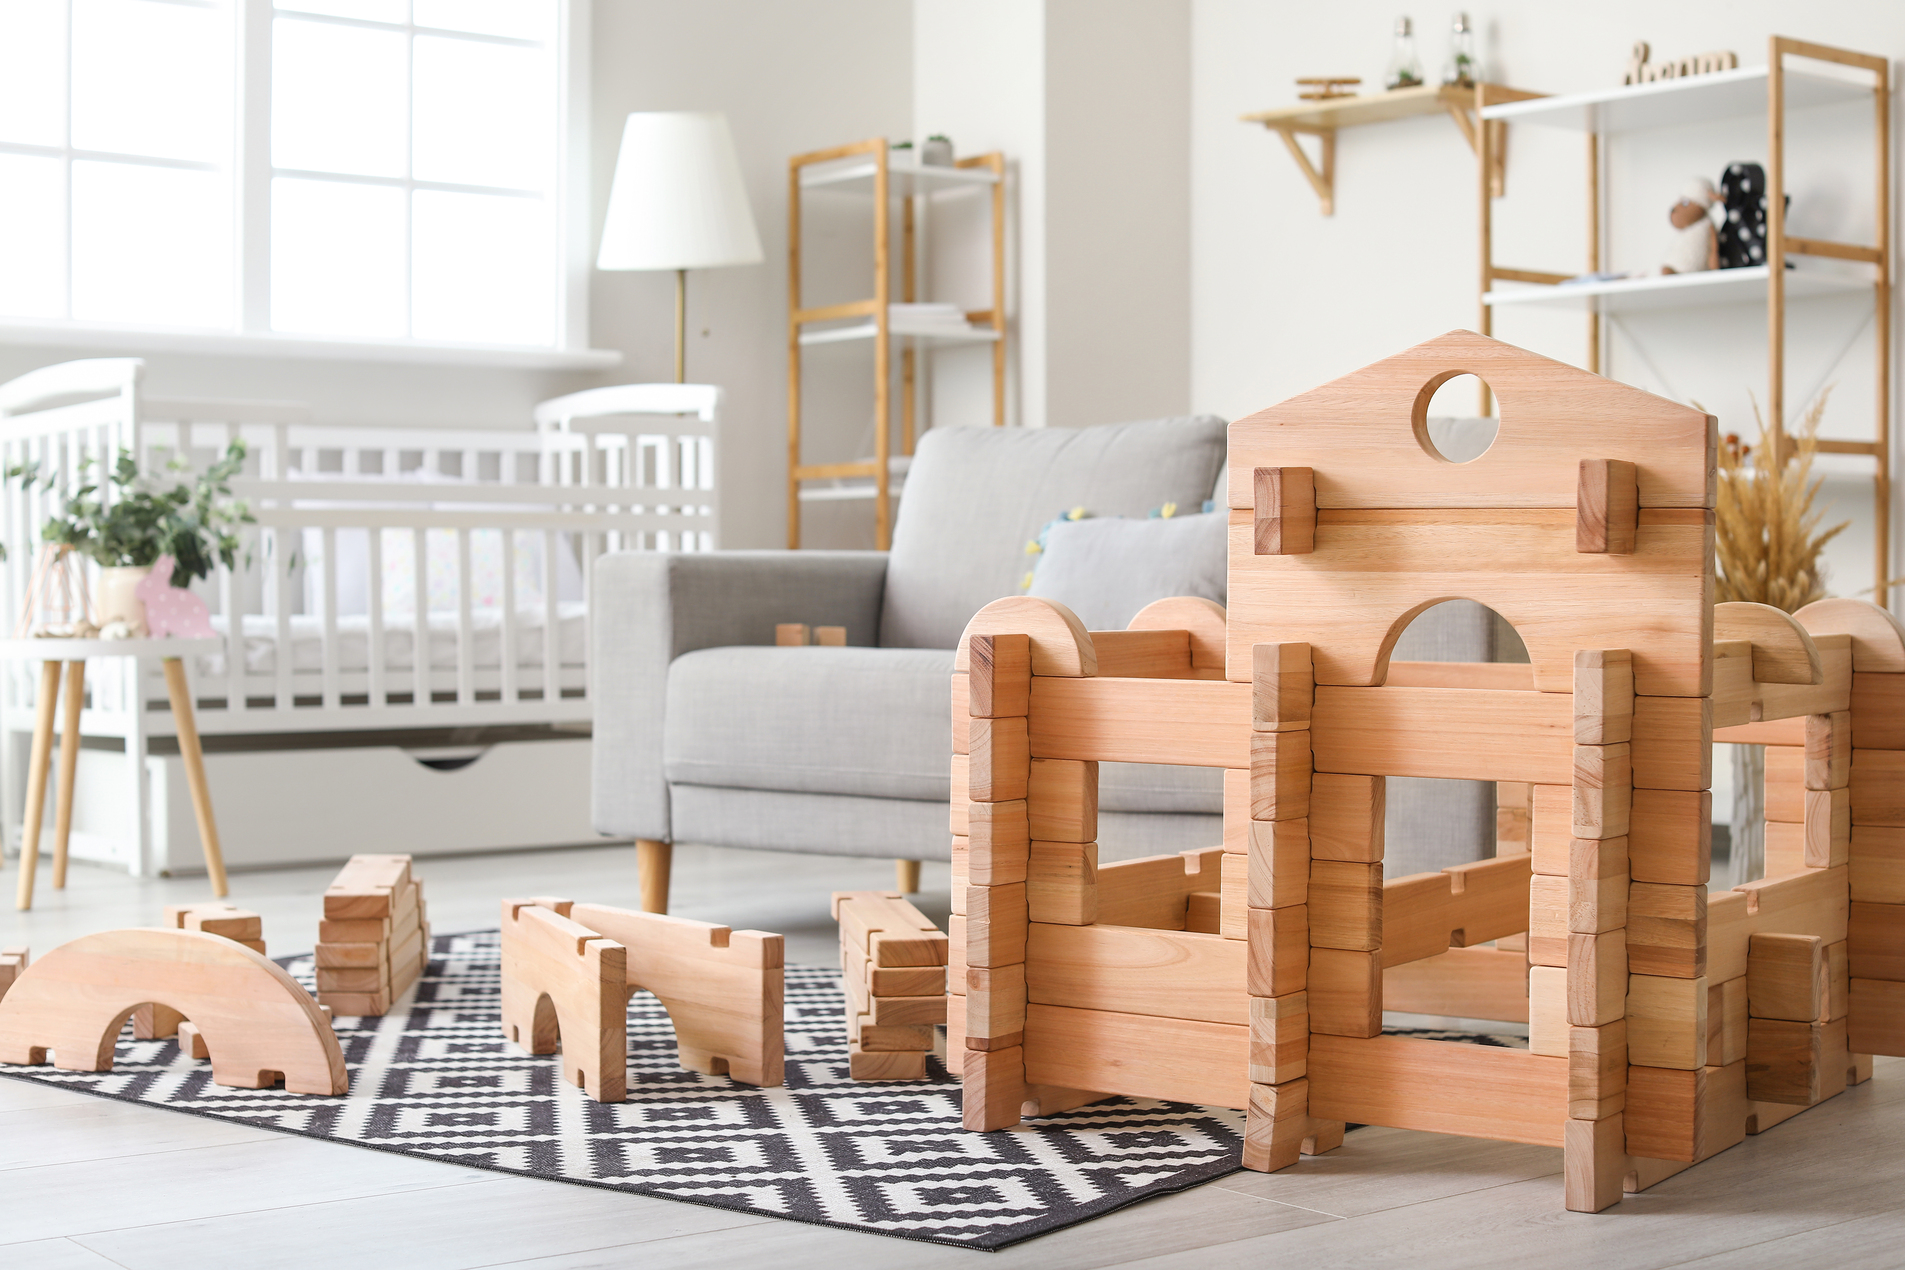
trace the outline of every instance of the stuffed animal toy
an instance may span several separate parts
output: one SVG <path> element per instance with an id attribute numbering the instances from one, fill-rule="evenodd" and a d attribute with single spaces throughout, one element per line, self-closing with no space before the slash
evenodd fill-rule
<path id="1" fill-rule="evenodd" d="M 205 603 L 188 589 L 172 586 L 170 582 L 176 563 L 173 557 L 165 554 L 157 559 L 145 579 L 139 582 L 135 593 L 145 608 L 147 633 L 152 637 L 207 638 L 215 635 Z"/>
<path id="2" fill-rule="evenodd" d="M 1766 263 L 1766 180 L 1763 168 L 1757 163 L 1736 162 L 1728 166 L 1722 176 L 1721 191 L 1725 208 L 1725 217 L 1719 231 L 1719 268 L 1755 267 Z"/>
<path id="3" fill-rule="evenodd" d="M 1676 233 L 1662 272 L 1667 274 L 1705 271 L 1721 267 L 1718 237 L 1709 216 L 1709 208 L 1720 199 L 1709 181 L 1694 177 L 1670 211 L 1670 220 Z"/>

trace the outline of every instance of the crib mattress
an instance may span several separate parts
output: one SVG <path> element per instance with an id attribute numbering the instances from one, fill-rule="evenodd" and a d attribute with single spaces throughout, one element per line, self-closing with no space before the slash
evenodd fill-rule
<path id="1" fill-rule="evenodd" d="M 243 618 L 244 670 L 248 676 L 275 676 L 279 671 L 284 641 L 276 617 L 246 614 Z M 325 619 L 318 615 L 298 614 L 289 617 L 289 660 L 294 675 L 319 674 L 325 669 Z M 341 674 L 361 674 L 370 671 L 370 622 L 364 614 L 336 618 L 336 667 Z M 481 607 L 472 612 L 470 644 L 473 669 L 496 671 L 503 665 L 503 610 Z M 408 613 L 384 614 L 382 636 L 383 664 L 386 671 L 410 671 L 416 667 L 417 635 L 414 616 Z M 459 655 L 458 613 L 431 611 L 427 616 L 426 666 L 432 671 L 455 671 Z M 586 604 L 570 601 L 557 606 L 557 654 L 560 666 L 584 666 L 587 640 Z M 519 669 L 544 666 L 546 609 L 518 609 L 515 632 L 516 648 L 515 664 Z M 227 654 L 220 652 L 194 658 L 194 675 L 202 682 L 228 676 Z M 213 625 L 221 637 L 227 633 L 226 619 L 214 616 Z"/>

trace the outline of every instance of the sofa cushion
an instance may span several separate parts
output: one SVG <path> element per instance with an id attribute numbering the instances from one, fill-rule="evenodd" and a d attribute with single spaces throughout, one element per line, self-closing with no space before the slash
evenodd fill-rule
<path id="1" fill-rule="evenodd" d="M 950 797 L 950 650 L 747 646 L 704 649 L 677 657 L 669 669 L 663 740 L 664 772 L 670 784 L 944 802 Z M 1108 813 L 1221 813 L 1221 773 L 1214 769 L 1107 763 L 1100 768 L 1100 807 Z"/>
<path id="2" fill-rule="evenodd" d="M 1028 594 L 1053 600 L 1071 609 L 1089 630 L 1123 630 L 1148 603 L 1176 596 L 1195 596 L 1225 602 L 1229 512 L 1225 511 L 1144 519 L 1110 518 L 1061 521 L 1050 526 Z"/>
<path id="3" fill-rule="evenodd" d="M 1081 428 L 1017 429 L 951 427 L 931 430 L 922 438 L 908 474 L 889 561 L 879 643 L 889 648 L 948 648 L 954 646 L 972 614 L 994 599 L 1018 594 L 1026 565 L 1023 548 L 1058 512 L 1082 505 L 1095 516 L 1143 517 L 1167 501 L 1194 510 L 1208 497 L 1226 454 L 1226 424 L 1213 416 L 1202 416 Z"/>

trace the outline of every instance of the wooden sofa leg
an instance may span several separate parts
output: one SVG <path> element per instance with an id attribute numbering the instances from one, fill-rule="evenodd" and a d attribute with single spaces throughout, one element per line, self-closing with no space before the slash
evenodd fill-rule
<path id="1" fill-rule="evenodd" d="M 895 859 L 896 890 L 902 894 L 916 894 L 920 889 L 921 862 L 917 860 Z"/>
<path id="2" fill-rule="evenodd" d="M 672 854 L 672 844 L 656 840 L 636 839 L 638 879 L 642 911 L 654 913 L 666 913 L 668 908 Z"/>

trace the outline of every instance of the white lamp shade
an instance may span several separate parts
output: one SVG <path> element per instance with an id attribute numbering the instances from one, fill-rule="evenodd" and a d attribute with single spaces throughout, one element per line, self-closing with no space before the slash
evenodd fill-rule
<path id="1" fill-rule="evenodd" d="M 764 258 L 725 116 L 717 112 L 639 112 L 628 115 L 614 174 L 597 264 L 602 270 L 673 270 L 760 263 Z"/>

